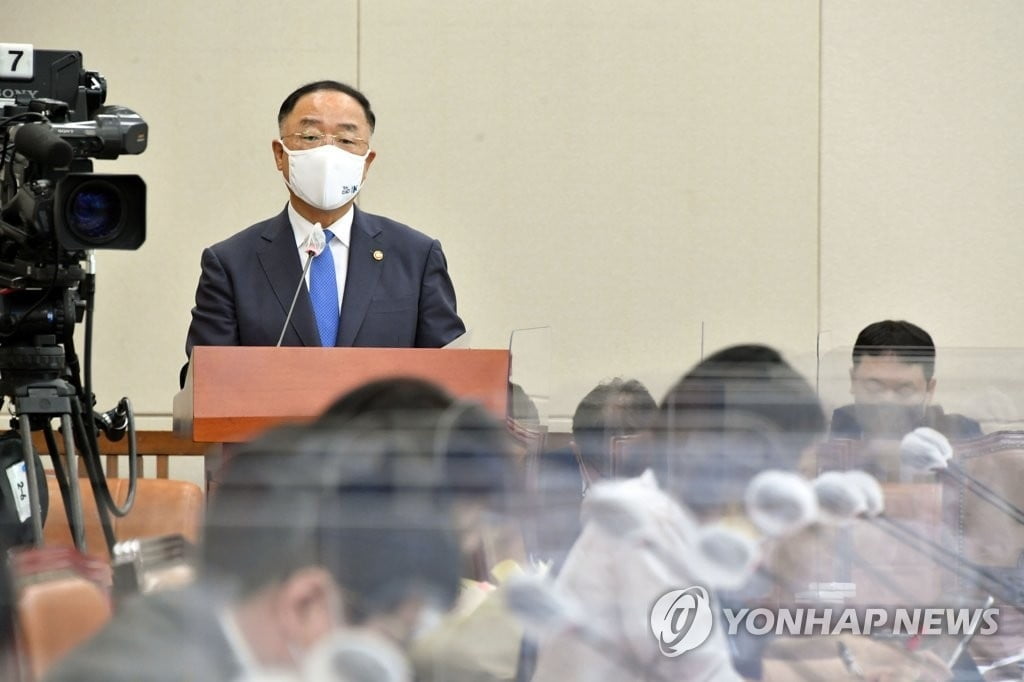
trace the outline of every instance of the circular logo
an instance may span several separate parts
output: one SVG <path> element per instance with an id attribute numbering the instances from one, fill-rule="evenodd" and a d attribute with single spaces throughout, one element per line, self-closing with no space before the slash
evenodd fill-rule
<path id="1" fill-rule="evenodd" d="M 661 653 L 668 657 L 676 657 L 699 646 L 709 637 L 712 627 L 712 614 L 708 592 L 703 587 L 695 586 L 684 589 L 671 591 L 660 597 L 651 609 L 650 620 L 652 632 L 657 639 Z"/>

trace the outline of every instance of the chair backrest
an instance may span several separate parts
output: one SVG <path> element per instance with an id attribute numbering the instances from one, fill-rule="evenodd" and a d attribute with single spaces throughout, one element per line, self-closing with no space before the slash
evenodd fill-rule
<path id="1" fill-rule="evenodd" d="M 506 428 L 516 449 L 516 460 L 521 468 L 521 472 L 527 491 L 536 491 L 538 486 L 539 466 L 538 458 L 544 449 L 547 433 L 547 427 L 531 423 L 527 423 L 508 417 L 506 421 Z"/>
<path id="2" fill-rule="evenodd" d="M 848 597 L 856 603 L 875 606 L 937 603 L 940 596 L 953 587 L 953 575 L 930 558 L 903 542 L 896 540 L 878 525 L 859 521 L 851 525 L 820 534 L 829 540 L 818 549 L 816 580 L 850 585 L 857 593 Z M 883 492 L 886 516 L 930 541 L 947 547 L 951 545 L 953 530 L 949 523 L 951 501 L 944 486 L 931 475 L 922 475 L 901 483 L 902 476 L 898 441 L 879 443 L 856 440 L 834 439 L 820 444 L 817 450 L 814 475 L 828 471 L 855 469 L 868 472 L 879 480 Z"/>
<path id="3" fill-rule="evenodd" d="M 200 487 L 190 482 L 164 479 L 138 479 L 135 505 L 129 514 L 117 520 L 115 529 L 118 539 L 145 538 L 164 535 L 179 534 L 194 544 L 198 541 L 204 508 L 204 496 Z M 127 496 L 128 479 L 116 479 L 118 488 L 115 499 L 122 505 Z"/>
<path id="4" fill-rule="evenodd" d="M 56 478 L 53 474 L 47 473 L 46 480 L 49 496 L 49 506 L 43 530 L 44 546 L 49 547 L 74 548 L 71 532 L 65 507 Z M 81 504 L 85 529 L 85 541 L 88 554 L 101 559 L 106 557 L 104 536 L 99 521 L 95 500 L 87 479 L 80 479 L 79 483 Z"/>
<path id="5" fill-rule="evenodd" d="M 956 497 L 959 516 L 955 521 L 959 529 L 957 550 L 966 558 L 981 565 L 1024 569 L 1024 527 L 1006 514 L 981 500 L 978 496 L 959 486 L 949 486 L 949 493 Z M 976 440 L 955 444 L 955 457 L 968 473 L 1018 508 L 1024 508 L 1024 488 L 1020 485 L 1024 477 L 1024 431 L 1004 431 L 994 433 Z"/>
<path id="6" fill-rule="evenodd" d="M 16 605 L 19 657 L 30 680 L 41 680 L 52 666 L 77 646 L 96 633 L 111 617 L 112 610 L 109 590 L 110 568 L 101 562 L 65 548 L 32 548 L 13 552 L 11 563 L 17 596 Z"/>
<path id="7" fill-rule="evenodd" d="M 1003 581 L 1017 588 L 1017 604 L 1024 598 L 1024 526 L 961 486 L 948 485 L 946 494 L 955 501 L 955 515 L 949 522 L 958 529 L 955 548 L 962 557 L 983 566 Z M 1019 509 L 1024 509 L 1024 431 L 1000 431 L 975 440 L 954 444 L 956 459 L 969 474 Z M 978 664 L 988 664 L 1017 656 L 1024 647 L 1024 616 L 997 598 L 996 606 L 1000 608 L 999 630 L 991 636 L 976 636 L 971 645 L 971 652 Z"/>
<path id="8" fill-rule="evenodd" d="M 961 485 L 946 483 L 905 484 L 884 484 L 888 514 L 924 526 L 917 530 L 938 529 L 931 539 L 956 552 L 966 563 L 979 564 L 1002 581 L 1017 588 L 1017 604 L 1024 595 L 1024 526 L 984 501 Z M 976 439 L 952 442 L 955 460 L 973 477 L 1018 508 L 1024 509 L 1024 445 L 1024 431 L 1000 431 Z M 913 594 L 927 594 L 941 581 L 947 604 L 952 596 L 971 597 L 979 604 L 985 595 L 973 585 L 976 580 L 963 578 L 937 568 L 933 562 L 917 558 L 881 537 L 874 541 L 857 538 L 874 559 L 889 560 L 887 575 L 897 582 L 906 577 L 903 589 Z M 973 638 L 970 648 L 973 657 L 980 666 L 1015 657 L 1024 647 L 1024 616 L 998 599 L 995 606 L 1000 609 L 999 632 Z M 857 441 L 829 442 L 819 455 L 818 464 L 823 469 L 863 468 L 883 476 L 896 470 L 897 457 L 888 461 L 866 460 Z M 933 598 L 922 603 L 935 604 L 943 601 Z"/>
<path id="9" fill-rule="evenodd" d="M 653 432 L 641 432 L 640 433 L 612 436 L 609 445 L 609 450 L 611 454 L 611 472 L 613 477 L 630 476 L 637 474 L 637 470 L 645 468 L 644 463 L 650 464 L 648 454 L 655 441 Z"/>
<path id="10" fill-rule="evenodd" d="M 139 478 L 133 508 L 125 517 L 112 519 L 116 539 L 144 538 L 178 533 L 194 544 L 198 540 L 204 511 L 204 496 L 200 487 L 190 482 L 161 479 L 145 479 Z M 47 546 L 74 547 L 65 510 L 55 476 L 49 475 L 47 481 L 50 494 L 50 508 L 44 528 L 44 541 Z M 91 556 L 109 558 L 92 490 L 87 480 L 82 479 L 80 487 L 85 527 L 86 550 Z M 119 505 L 124 503 L 128 492 L 128 479 L 107 479 L 111 494 Z"/>

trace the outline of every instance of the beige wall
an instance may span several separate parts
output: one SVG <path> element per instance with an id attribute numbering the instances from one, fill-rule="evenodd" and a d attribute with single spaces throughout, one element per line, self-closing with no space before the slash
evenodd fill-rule
<path id="1" fill-rule="evenodd" d="M 110 102 L 134 107 L 151 123 L 150 148 L 140 157 L 98 163 L 98 171 L 141 173 L 149 187 L 149 238 L 139 252 L 100 255 L 95 375 L 101 407 L 129 394 L 152 425 L 167 426 L 203 247 L 279 210 L 286 196 L 269 154 L 276 110 L 285 93 L 304 81 L 327 77 L 355 82 L 368 94 L 379 117 L 376 161 L 361 206 L 409 223 L 443 240 L 465 318 L 479 347 L 504 346 L 513 328 L 551 325 L 550 413 L 559 429 L 585 391 L 602 378 L 629 374 L 644 379 L 657 397 L 700 353 L 742 340 L 779 345 L 809 367 L 821 331 L 825 346 L 847 345 L 863 324 L 892 314 L 918 320 L 947 345 L 1016 345 L 1018 227 L 1021 223 L 1022 112 L 1023 6 L 1013 2 L 734 2 L 586 1 L 376 0 L 310 3 L 89 1 L 68 8 L 50 3 L 5 16 L 1 39 L 84 52 L 85 65 L 108 76 Z"/>
<path id="2" fill-rule="evenodd" d="M 726 12 L 719 3 L 637 2 L 624 14 L 616 3 L 530 1 L 510 3 L 464 1 L 418 3 L 396 0 L 363 3 L 361 81 L 381 115 L 376 141 L 380 154 L 363 206 L 403 218 L 442 238 L 460 294 L 460 307 L 480 346 L 504 346 L 513 327 L 552 326 L 552 415 L 569 414 L 581 396 L 600 379 L 618 374 L 639 375 L 658 396 L 699 355 L 702 321 L 708 349 L 734 340 L 762 339 L 789 347 L 812 348 L 816 325 L 817 4 L 741 2 Z"/>
<path id="3" fill-rule="evenodd" d="M 850 345 L 863 324 L 889 315 L 919 321 L 941 346 L 1022 346 L 1024 296 L 1019 273 L 1024 251 L 1021 229 L 1024 224 L 1024 137 L 1019 133 L 1024 115 L 1024 39 L 1024 4 L 1017 2 L 825 2 L 823 11 L 822 164 L 822 331 L 830 331 L 837 345 Z"/>
<path id="4" fill-rule="evenodd" d="M 1019 133 L 1024 114 L 1024 40 L 1024 4 L 1017 2 L 825 2 L 822 10 L 821 277 L 821 326 L 824 347 L 850 346 L 864 324 L 887 317 L 910 319 L 928 329 L 939 347 L 937 399 L 950 409 L 960 409 L 994 428 L 989 419 L 1018 424 L 1024 411 L 1020 351 L 977 350 L 1024 347 L 1024 293 L 1019 272 L 1024 253 L 1021 229 L 1024 224 L 1024 138 Z M 831 365 L 832 395 L 845 400 L 847 350 L 828 360 L 822 366 Z"/>

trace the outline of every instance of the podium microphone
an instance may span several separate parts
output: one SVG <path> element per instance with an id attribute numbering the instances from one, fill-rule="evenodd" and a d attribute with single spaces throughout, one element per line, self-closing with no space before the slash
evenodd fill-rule
<path id="1" fill-rule="evenodd" d="M 314 257 L 318 256 L 326 246 L 326 237 L 320 223 L 316 223 L 312 231 L 300 245 L 300 249 L 305 252 L 308 256 L 300 277 L 276 346 L 280 347 L 292 316 L 297 299 Z"/>

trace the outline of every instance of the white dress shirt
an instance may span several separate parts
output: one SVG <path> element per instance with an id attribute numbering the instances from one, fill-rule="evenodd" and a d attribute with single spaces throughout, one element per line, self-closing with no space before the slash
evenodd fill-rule
<path id="1" fill-rule="evenodd" d="M 339 311 L 343 301 L 347 271 L 349 247 L 354 214 L 354 207 L 350 207 L 349 211 L 333 224 L 322 229 L 330 229 L 334 237 L 327 244 L 334 261 L 338 291 Z M 312 231 L 315 225 L 302 217 L 289 202 L 288 207 L 288 214 L 293 231 L 300 260 L 300 266 L 305 268 L 308 255 L 300 247 Z M 309 287 L 309 272 L 307 271 L 305 276 L 307 291 Z"/>
<path id="2" fill-rule="evenodd" d="M 261 666 L 241 630 L 234 615 L 228 607 L 218 613 L 218 620 L 226 640 L 242 671 L 240 678 L 243 679 L 256 673 L 260 670 Z"/>

